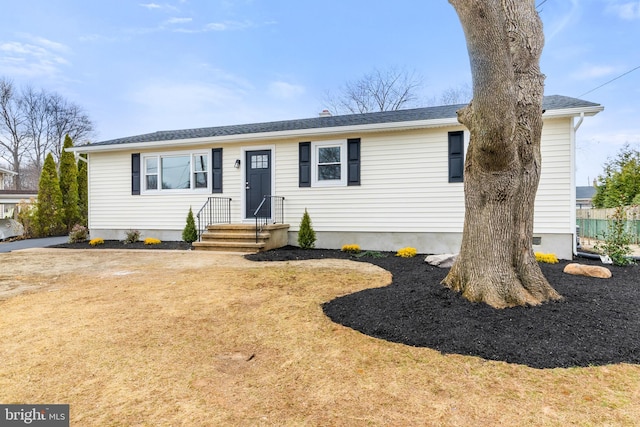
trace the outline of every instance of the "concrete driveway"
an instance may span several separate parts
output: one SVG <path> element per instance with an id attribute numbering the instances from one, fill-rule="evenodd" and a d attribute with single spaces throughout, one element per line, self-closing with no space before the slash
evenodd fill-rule
<path id="1" fill-rule="evenodd" d="M 58 244 L 66 243 L 68 240 L 68 236 L 60 236 L 56 237 L 52 237 L 33 239 L 28 239 L 16 241 L 8 242 L 0 242 L 0 253 L 4 253 L 22 249 L 37 248 L 45 247 Z"/>

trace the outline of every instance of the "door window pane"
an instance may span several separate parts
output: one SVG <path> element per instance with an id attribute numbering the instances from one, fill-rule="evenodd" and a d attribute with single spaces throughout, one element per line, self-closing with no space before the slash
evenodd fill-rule
<path id="1" fill-rule="evenodd" d="M 268 162 L 268 155 L 264 154 L 262 155 L 251 155 L 251 168 L 254 169 L 266 169 L 269 167 Z"/>

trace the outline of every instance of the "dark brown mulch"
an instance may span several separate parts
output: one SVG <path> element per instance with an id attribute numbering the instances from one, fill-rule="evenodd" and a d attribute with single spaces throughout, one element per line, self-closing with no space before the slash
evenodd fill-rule
<path id="1" fill-rule="evenodd" d="M 359 258 L 336 250 L 303 250 L 292 246 L 246 256 L 249 260 L 264 261 L 334 258 L 342 258 L 375 264 L 393 273 L 393 283 L 382 288 L 368 289 L 338 298 L 323 304 L 324 313 L 335 322 L 377 338 L 412 346 L 433 348 L 443 353 L 467 355 L 525 365 L 536 368 L 549 368 L 629 363 L 640 364 L 640 266 L 617 267 L 608 265 L 614 276 L 610 279 L 601 279 L 563 274 L 564 266 L 570 262 L 601 265 L 597 262 L 582 258 L 557 264 L 541 264 L 541 268 L 550 282 L 564 297 L 562 301 L 543 304 L 536 307 L 521 307 L 497 310 L 483 304 L 473 304 L 439 284 L 448 270 L 427 265 L 421 255 L 414 258 L 401 258 L 385 252 L 385 258 L 363 257 Z"/>

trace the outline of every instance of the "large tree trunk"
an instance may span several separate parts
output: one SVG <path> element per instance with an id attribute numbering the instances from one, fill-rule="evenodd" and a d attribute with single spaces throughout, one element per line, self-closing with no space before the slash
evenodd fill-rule
<path id="1" fill-rule="evenodd" d="M 548 300 L 561 298 L 544 277 L 536 261 L 532 246 L 534 202 L 541 169 L 540 141 L 541 137 L 544 78 L 539 69 L 539 61 L 544 41 L 541 23 L 533 0 L 449 0 L 457 12 L 466 36 L 473 79 L 473 101 L 458 112 L 458 120 L 470 130 L 470 142 L 464 169 L 465 219 L 460 255 L 443 282 L 445 286 L 459 292 L 470 301 L 483 302 L 497 308 L 521 305 L 536 305 Z"/>

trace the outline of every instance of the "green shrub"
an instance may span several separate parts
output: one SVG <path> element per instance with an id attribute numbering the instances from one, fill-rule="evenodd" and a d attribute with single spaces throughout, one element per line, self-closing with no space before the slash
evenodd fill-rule
<path id="1" fill-rule="evenodd" d="M 314 248 L 316 239 L 315 231 L 313 230 L 310 217 L 306 209 L 305 210 L 300 225 L 298 236 L 298 243 L 299 247 L 303 249 L 307 249 Z"/>
<path id="2" fill-rule="evenodd" d="M 80 224 L 74 225 L 69 234 L 68 243 L 74 243 L 83 242 L 87 240 L 89 235 L 87 227 Z"/>
<path id="3" fill-rule="evenodd" d="M 610 257 L 614 265 L 621 266 L 632 264 L 633 260 L 629 257 L 632 253 L 630 246 L 632 239 L 632 235 L 625 230 L 626 222 L 625 207 L 621 204 L 616 207 L 613 215 L 609 218 L 607 232 L 602 233 L 603 242 L 595 245 L 594 248 L 598 251 Z"/>
<path id="4" fill-rule="evenodd" d="M 194 243 L 198 238 L 198 231 L 196 227 L 194 217 L 191 206 L 186 219 L 186 225 L 182 233 L 182 240 L 188 243 Z"/>
<path id="5" fill-rule="evenodd" d="M 130 231 L 126 232 L 126 236 L 124 240 L 124 244 L 131 244 L 139 241 L 140 239 L 140 231 L 136 230 L 128 230 Z"/>
<path id="6" fill-rule="evenodd" d="M 46 157 L 40 177 L 38 195 L 35 210 L 33 217 L 33 226 L 35 237 L 44 237 L 64 235 L 67 231 L 63 219 L 64 215 L 63 204 L 58 175 L 53 155 L 50 152 Z"/>
<path id="7" fill-rule="evenodd" d="M 29 202 L 22 200 L 18 203 L 17 208 L 18 211 L 17 216 L 17 221 L 21 223 L 23 227 L 24 232 L 22 238 L 31 238 L 37 236 L 35 221 L 36 205 L 35 199 L 31 198 Z"/>
<path id="8" fill-rule="evenodd" d="M 64 147 L 60 156 L 59 173 L 59 182 L 62 199 L 62 221 L 67 232 L 70 232 L 73 226 L 81 221 L 79 205 L 78 178 L 78 170 L 74 154 L 66 149 L 73 147 L 73 142 L 67 134 L 64 141 Z"/>
<path id="9" fill-rule="evenodd" d="M 355 257 L 360 258 L 366 258 L 366 257 L 378 259 L 381 258 L 385 258 L 386 256 L 385 254 L 378 251 L 374 251 L 369 250 L 362 252 L 361 252 L 355 255 Z"/>

